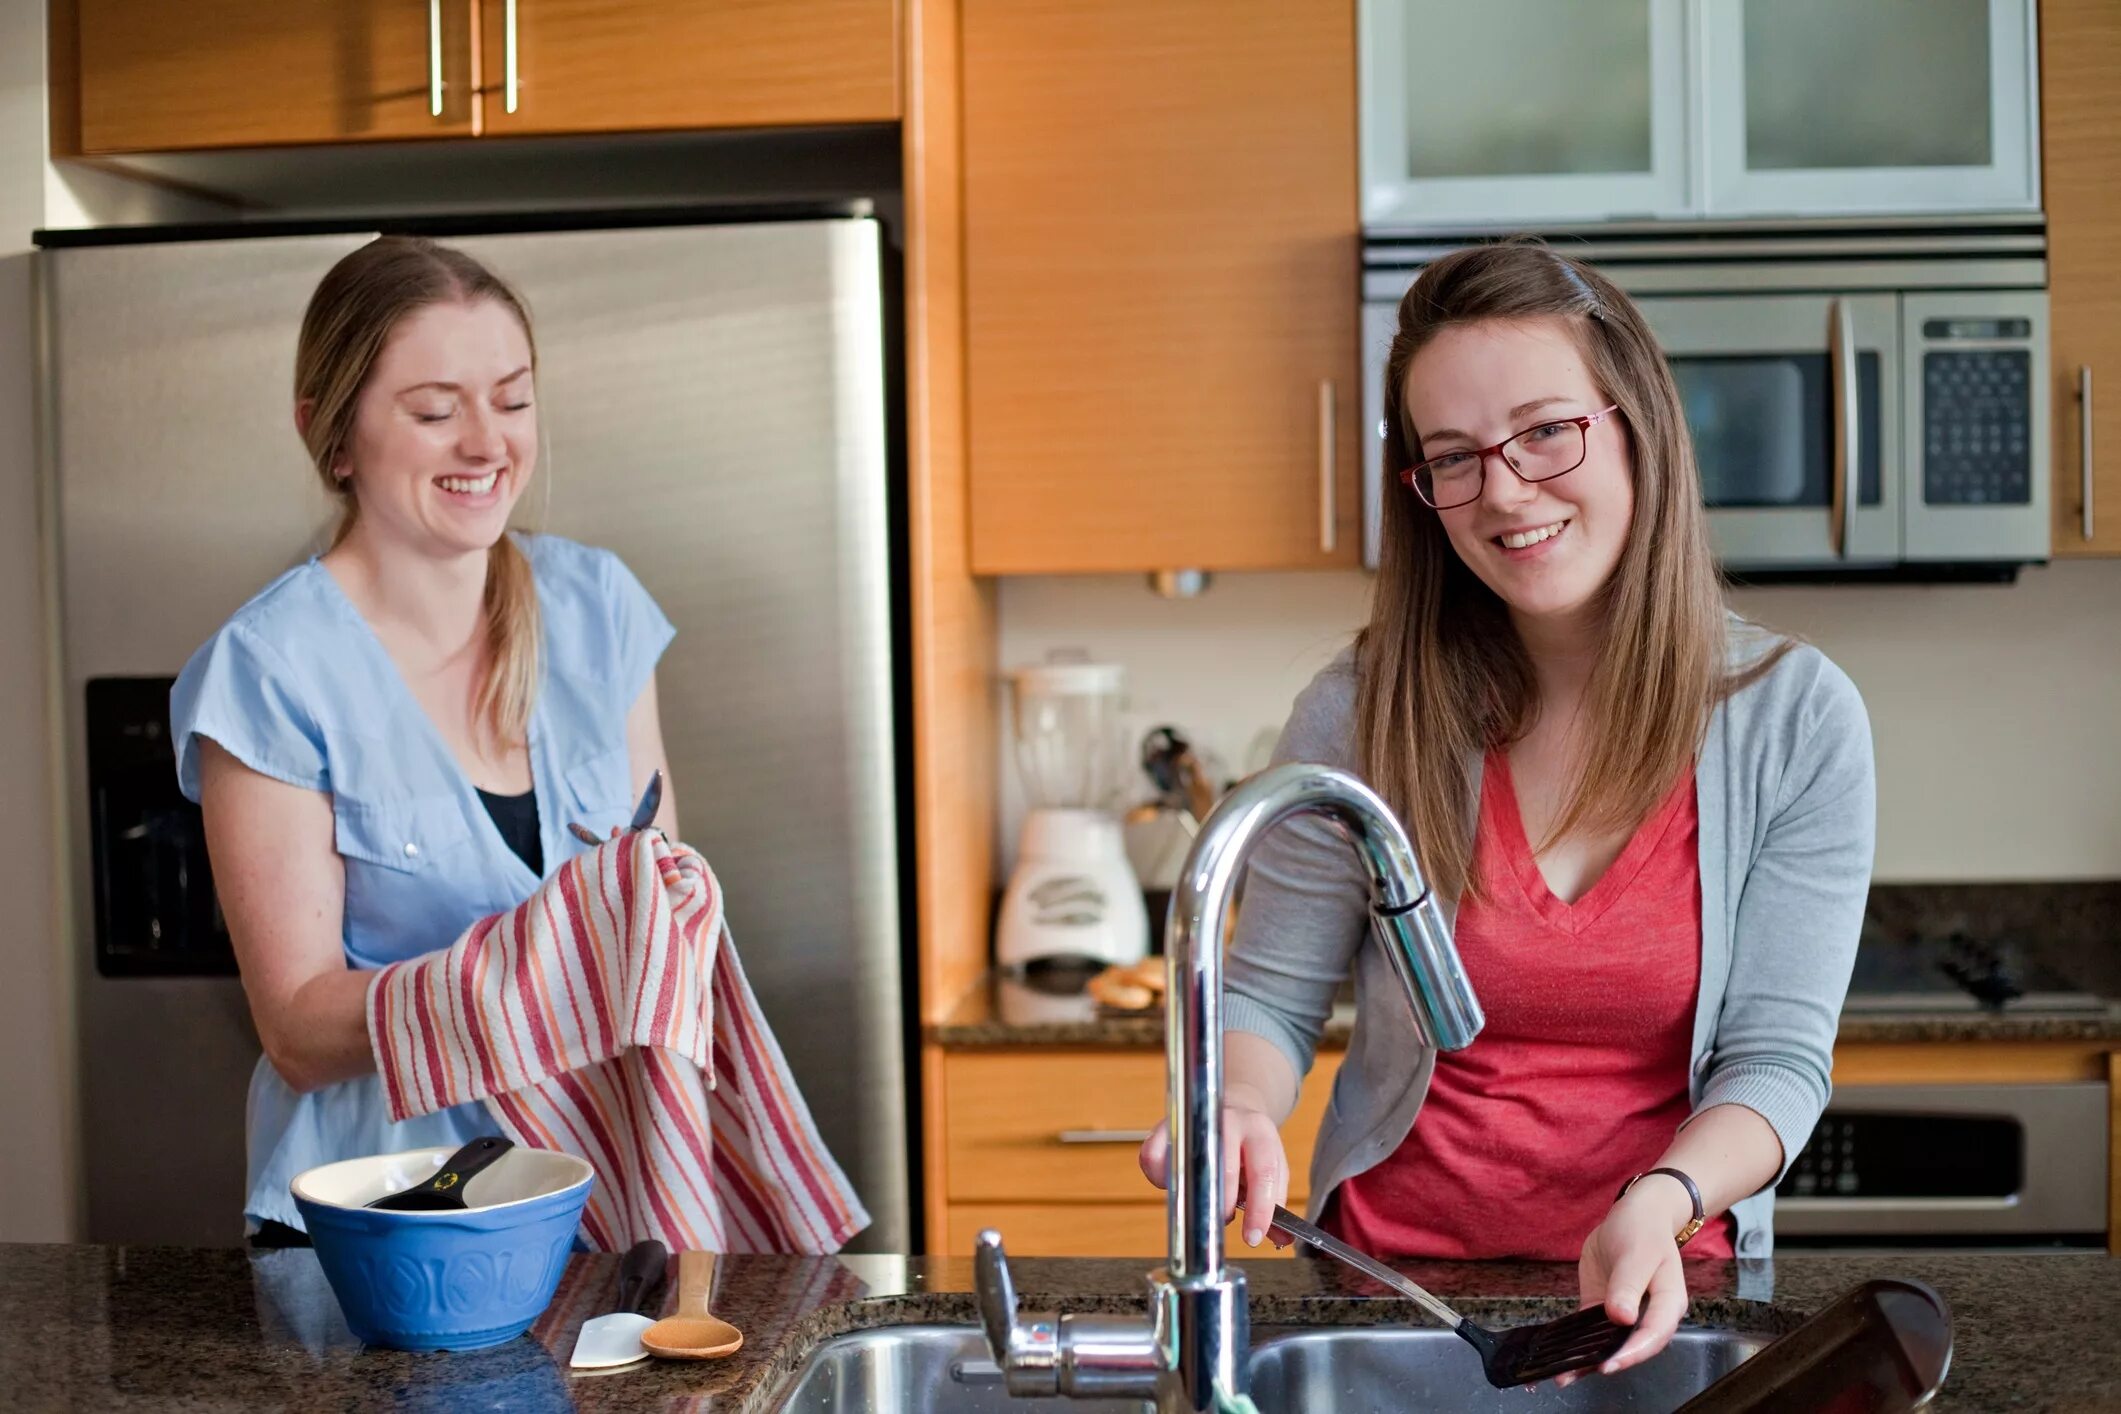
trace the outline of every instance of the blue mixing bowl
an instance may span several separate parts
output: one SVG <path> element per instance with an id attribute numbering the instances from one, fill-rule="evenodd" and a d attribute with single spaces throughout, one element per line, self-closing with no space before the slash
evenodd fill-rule
<path id="1" fill-rule="evenodd" d="M 514 1148 L 464 1184 L 464 1211 L 412 1212 L 369 1209 L 367 1202 L 430 1179 L 455 1150 L 449 1146 L 341 1161 L 306 1170 L 290 1186 L 320 1262 L 352 1333 L 369 1344 L 409 1350 L 465 1350 L 498 1344 L 523 1332 L 548 1305 L 562 1276 L 593 1181 L 591 1166 L 573 1154 Z"/>

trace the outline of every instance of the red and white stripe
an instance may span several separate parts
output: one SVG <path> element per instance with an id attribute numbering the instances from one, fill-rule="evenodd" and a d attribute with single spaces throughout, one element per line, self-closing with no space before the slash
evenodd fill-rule
<path id="1" fill-rule="evenodd" d="M 598 1176 L 582 1220 L 586 1241 L 611 1252 L 652 1237 L 674 1250 L 823 1253 L 836 1251 L 869 1220 L 845 1175 L 824 1146 L 741 968 L 725 924 L 718 882 L 700 854 L 653 831 L 637 831 L 569 860 L 517 909 L 476 922 L 451 948 L 379 970 L 367 993 L 370 1038 L 394 1121 L 482 1099 L 506 1135 L 524 1146 L 569 1151 L 589 1161 Z"/>

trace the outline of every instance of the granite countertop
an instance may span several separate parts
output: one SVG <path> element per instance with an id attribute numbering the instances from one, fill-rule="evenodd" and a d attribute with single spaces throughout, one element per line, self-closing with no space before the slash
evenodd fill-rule
<path id="1" fill-rule="evenodd" d="M 930 1041 L 952 1047 L 1061 1046 L 1162 1046 L 1165 1037 L 1161 1007 L 1138 1013 L 1117 1012 L 1101 1006 L 1079 989 L 1088 974 L 1055 973 L 1036 986 L 1013 975 L 991 972 L 941 1021 L 926 1028 Z M 1872 1013 L 1854 1011 L 1843 1014 L 1837 1038 L 1840 1043 L 2008 1041 L 2121 1041 L 2121 1003 L 2109 1002 L 2103 1012 L 2063 1014 L 1957 1011 Z M 1323 1030 L 1322 1044 L 1330 1048 L 1345 1048 L 1353 1023 L 1353 1004 L 1344 1000 L 1335 1006 Z"/>
<path id="2" fill-rule="evenodd" d="M 724 1259 L 715 1310 L 746 1332 L 744 1349 L 725 1362 L 649 1364 L 602 1375 L 570 1375 L 565 1365 L 581 1320 L 607 1305 L 617 1286 L 617 1256 L 577 1255 L 554 1305 L 528 1335 L 482 1352 L 419 1355 L 363 1348 L 346 1329 L 312 1252 L 242 1250 L 0 1245 L 0 1402 L 18 1409 L 357 1409 L 653 1410 L 740 1414 L 769 1408 L 809 1349 L 832 1334 L 897 1323 L 976 1321 L 968 1258 L 738 1256 Z M 1954 1309 L 1956 1347 L 1947 1386 L 1932 1408 L 1969 1411 L 2114 1409 L 2121 1379 L 2121 1262 L 2101 1255 L 1956 1256 L 1912 1254 L 1878 1257 L 1794 1255 L 1769 1263 L 1689 1262 L 1694 1322 L 1769 1334 L 1786 1330 L 1854 1283 L 1876 1275 L 1928 1281 Z M 1415 1323 L 1416 1308 L 1336 1266 L 1312 1261 L 1256 1261 L 1248 1267 L 1253 1325 Z M 1574 1268 L 1563 1264 L 1406 1263 L 1403 1269 L 1475 1318 L 1507 1323 L 1562 1314 L 1573 1306 Z M 1140 1311 L 1145 1263 L 1129 1259 L 1025 1259 L 1012 1263 L 1025 1306 L 1112 1312 Z"/>

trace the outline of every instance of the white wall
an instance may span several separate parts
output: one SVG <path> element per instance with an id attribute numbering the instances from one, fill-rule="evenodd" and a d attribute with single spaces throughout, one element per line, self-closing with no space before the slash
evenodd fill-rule
<path id="1" fill-rule="evenodd" d="M 1782 587 L 1742 592 L 1734 600 L 1741 613 L 1813 640 L 1851 675 L 1870 707 L 1880 778 L 1878 879 L 1887 882 L 2121 877 L 2121 562 L 2078 562 L 2026 570 L 2015 585 Z M 1170 721 L 1219 756 L 1233 775 L 1247 771 L 1257 735 L 1279 726 L 1295 693 L 1365 619 L 1370 580 L 1359 574 L 1223 575 L 1197 600 L 1161 601 L 1136 576 L 1005 580 L 998 599 L 1003 669 L 1039 661 L 1050 648 L 1078 647 L 1129 670 L 1128 749 L 1148 726 Z M 1003 761 L 1002 860 L 1012 862 L 1022 796 L 1013 761 Z"/>

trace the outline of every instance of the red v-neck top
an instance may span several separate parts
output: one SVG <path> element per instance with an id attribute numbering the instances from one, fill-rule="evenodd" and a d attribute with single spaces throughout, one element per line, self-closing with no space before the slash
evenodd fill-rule
<path id="1" fill-rule="evenodd" d="M 1513 1257 L 1574 1262 L 1625 1179 L 1654 1165 L 1691 1111 L 1687 1077 L 1702 955 L 1697 821 L 1694 779 L 1690 772 L 1641 825 L 1606 872 L 1572 905 L 1553 895 L 1540 872 L 1524 828 L 1506 755 L 1491 751 L 1484 766 L 1473 863 L 1487 896 L 1462 900 L 1453 934 L 1488 1023 L 1473 1046 L 1440 1054 L 1417 1124 L 1392 1155 L 1337 1189 L 1324 1225 L 1359 1248 L 1381 1254 L 1473 1259 Z M 1707 1225 L 1685 1249 L 1689 1257 L 1731 1257 L 1729 1218 Z"/>

